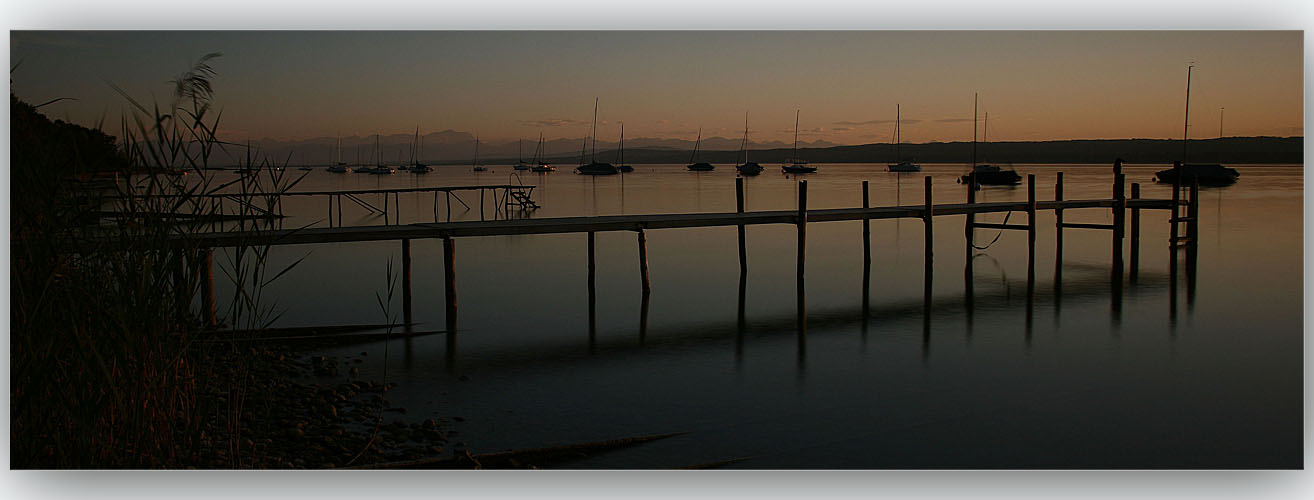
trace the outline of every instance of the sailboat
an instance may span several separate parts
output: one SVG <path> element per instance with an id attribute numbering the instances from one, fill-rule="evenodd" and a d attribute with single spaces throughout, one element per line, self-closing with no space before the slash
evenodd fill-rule
<path id="1" fill-rule="evenodd" d="M 595 97 L 595 106 L 593 124 L 592 128 L 593 150 L 591 161 L 588 165 L 583 165 L 583 148 L 581 154 L 581 165 L 575 169 L 576 173 L 587 175 L 613 175 L 620 172 L 614 165 L 608 163 L 596 161 L 596 122 L 598 101 Z"/>
<path id="2" fill-rule="evenodd" d="M 518 141 L 518 159 L 517 163 L 513 166 L 514 170 L 519 171 L 530 170 L 531 166 L 523 162 L 522 153 L 523 155 L 523 139 Z"/>
<path id="3" fill-rule="evenodd" d="M 745 127 L 744 136 L 741 145 L 740 154 L 744 163 L 737 165 L 736 168 L 741 175 L 748 176 L 755 176 L 760 174 L 764 169 L 760 164 L 748 161 L 749 128 L 748 125 L 748 113 L 746 110 L 745 117 Z"/>
<path id="4" fill-rule="evenodd" d="M 556 167 L 547 164 L 544 160 L 545 153 L 544 148 L 545 148 L 543 136 L 541 132 L 540 135 L 534 158 L 533 165 L 530 169 L 532 172 L 543 173 L 554 172 Z"/>
<path id="5" fill-rule="evenodd" d="M 412 145 L 412 152 L 411 163 L 409 171 L 414 174 L 422 174 L 432 172 L 433 168 L 418 161 L 422 156 L 422 137 L 418 135 L 419 128 L 417 126 Z"/>
<path id="6" fill-rule="evenodd" d="M 703 162 L 696 162 L 701 142 L 701 127 L 700 127 L 695 145 L 690 161 L 691 164 L 687 166 L 687 169 L 691 171 L 712 171 L 715 167 L 709 163 Z"/>
<path id="7" fill-rule="evenodd" d="M 621 129 L 620 134 L 620 139 L 618 145 L 617 165 L 616 166 L 619 172 L 624 173 L 633 172 L 634 168 L 631 166 L 624 164 L 623 150 L 624 134 L 624 130 L 623 121 L 620 124 Z"/>
<path id="8" fill-rule="evenodd" d="M 799 115 L 799 111 L 796 109 L 796 124 L 794 136 L 794 147 L 792 157 L 782 167 L 782 171 L 787 174 L 792 173 L 813 173 L 817 171 L 817 167 L 809 166 L 807 162 L 798 158 L 797 149 L 798 140 L 797 142 Z"/>
<path id="9" fill-rule="evenodd" d="M 344 173 L 351 172 L 351 169 L 342 161 L 341 148 L 341 141 L 340 136 L 337 139 L 336 155 L 334 163 L 326 171 L 334 173 Z"/>
<path id="10" fill-rule="evenodd" d="M 380 134 L 376 133 L 376 164 L 373 168 L 369 170 L 369 173 L 377 175 L 389 175 L 394 173 L 396 171 L 392 167 L 384 165 L 382 158 L 382 151 L 380 148 L 379 142 Z"/>
<path id="11" fill-rule="evenodd" d="M 1183 140 L 1183 156 L 1180 167 L 1171 168 L 1156 172 L 1155 179 L 1158 183 L 1166 183 L 1177 184 L 1179 180 L 1183 183 L 1197 181 L 1202 186 L 1220 187 L 1234 184 L 1239 178 L 1239 172 L 1235 169 L 1218 164 L 1186 164 L 1186 148 L 1188 143 L 1189 117 L 1189 104 L 1191 72 L 1192 66 L 1188 66 L 1188 77 L 1186 91 L 1186 110 Z M 1220 112 L 1220 128 L 1219 139 L 1223 137 L 1222 129 L 1221 110 Z"/>
<path id="12" fill-rule="evenodd" d="M 960 176 L 959 183 L 971 183 L 974 177 L 977 186 L 990 185 L 1000 185 L 1009 186 L 1021 184 L 1022 177 L 1011 168 L 1006 170 L 997 165 L 985 164 L 976 164 L 976 136 L 977 98 L 974 93 L 974 133 L 972 155 L 973 169 L 971 173 Z M 988 113 L 986 113 L 985 132 L 985 137 L 983 141 L 988 143 Z"/>
<path id="13" fill-rule="evenodd" d="M 486 167 L 478 163 L 478 158 L 479 140 L 477 136 L 475 138 L 474 155 L 474 159 L 472 163 L 472 170 L 476 172 L 480 172 L 487 171 Z"/>
<path id="14" fill-rule="evenodd" d="M 888 164 L 888 172 L 921 172 L 921 166 L 902 159 L 900 152 L 901 138 L 901 105 L 896 105 L 896 123 L 895 146 L 895 158 L 896 164 Z"/>

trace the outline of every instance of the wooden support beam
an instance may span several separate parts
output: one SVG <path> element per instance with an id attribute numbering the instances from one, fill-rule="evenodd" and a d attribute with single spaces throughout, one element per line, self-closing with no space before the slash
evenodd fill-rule
<path id="1" fill-rule="evenodd" d="M 931 176 L 926 176 L 924 181 L 925 187 L 923 217 L 925 237 L 924 246 L 924 259 L 927 266 L 929 267 L 933 257 L 933 226 L 934 208 L 932 194 L 932 180 Z"/>
<path id="2" fill-rule="evenodd" d="M 409 333 L 412 329 L 412 276 L 411 249 L 411 241 L 408 239 L 401 239 L 402 278 L 403 319 L 405 330 Z"/>
<path id="3" fill-rule="evenodd" d="M 1115 178 L 1113 192 L 1113 198 L 1115 202 L 1113 209 L 1113 228 L 1111 241 L 1112 261 L 1112 279 L 1118 283 L 1118 290 L 1121 291 L 1121 283 L 1123 279 L 1124 261 L 1123 245 L 1126 229 L 1126 213 L 1125 174 L 1121 173 L 1121 160 L 1115 163 Z"/>
<path id="4" fill-rule="evenodd" d="M 741 275 L 747 273 L 746 248 L 746 232 L 744 224 L 737 224 L 739 261 Z M 741 214 L 745 212 L 745 204 L 744 181 L 741 176 L 736 179 L 736 213 Z"/>
<path id="5" fill-rule="evenodd" d="M 206 248 L 199 250 L 200 263 L 199 268 L 201 284 L 201 313 L 207 327 L 212 327 L 217 325 L 217 320 L 214 287 L 213 249 Z"/>
<path id="6" fill-rule="evenodd" d="M 341 196 L 337 196 L 337 209 L 338 225 L 341 226 L 343 221 L 342 216 L 342 200 Z"/>
<path id="7" fill-rule="evenodd" d="M 862 221 L 862 231 L 864 255 L 863 258 L 863 267 L 862 314 L 864 318 L 870 317 L 870 292 L 871 256 L 870 221 L 869 217 L 864 217 Z M 862 206 L 865 210 L 870 207 L 869 190 L 869 181 L 863 179 L 862 184 Z"/>
<path id="8" fill-rule="evenodd" d="M 587 232 L 587 281 L 590 338 L 594 337 L 596 333 L 596 284 L 595 275 L 596 271 L 595 260 L 595 232 Z"/>
<path id="9" fill-rule="evenodd" d="M 989 223 L 974 223 L 975 228 L 1006 230 L 1031 230 L 1031 226 L 1027 224 L 1011 224 Z"/>
<path id="10" fill-rule="evenodd" d="M 1067 229 L 1085 229 L 1108 230 L 1114 230 L 1115 228 L 1113 224 L 1087 223 L 1063 223 L 1060 227 Z"/>
<path id="11" fill-rule="evenodd" d="M 1064 219 L 1062 203 L 1064 201 L 1063 182 L 1064 175 L 1062 171 L 1057 172 L 1055 186 L 1055 216 L 1056 220 L 1055 261 L 1054 277 L 1056 292 L 1056 298 L 1060 295 L 1063 263 L 1063 249 L 1064 237 L 1063 230 Z"/>
<path id="12" fill-rule="evenodd" d="M 1131 208 L 1130 232 L 1129 265 L 1129 282 L 1135 284 L 1137 281 L 1139 266 L 1140 226 L 1140 208 Z M 1131 199 L 1135 200 L 1140 198 L 1140 183 L 1131 183 Z"/>
<path id="13" fill-rule="evenodd" d="M 1028 174 L 1028 200 L 1027 204 L 1028 222 L 1027 221 L 1028 231 L 1029 273 L 1034 274 L 1034 266 L 1036 235 L 1036 231 L 1037 223 L 1036 219 L 1037 211 L 1036 186 L 1036 178 L 1035 174 Z"/>
<path id="14" fill-rule="evenodd" d="M 970 212 L 966 215 L 965 228 L 965 237 L 967 242 L 966 259 L 969 265 L 972 260 L 974 252 L 973 246 L 974 244 L 974 229 L 978 227 L 975 223 L 975 214 Z M 976 201 L 976 190 L 977 186 L 975 178 L 975 171 L 967 175 L 969 180 L 966 184 L 968 189 L 967 194 L 967 203 L 972 206 Z"/>
<path id="15" fill-rule="evenodd" d="M 449 339 L 455 336 L 457 322 L 457 301 L 455 277 L 455 271 L 454 238 L 443 238 L 444 258 L 445 313 L 445 321 Z"/>
<path id="16" fill-rule="evenodd" d="M 797 300 L 796 307 L 798 333 L 806 333 L 805 269 L 807 206 L 807 180 L 799 181 L 798 188 L 797 241 L 796 262 L 796 296 Z"/>
<path id="17" fill-rule="evenodd" d="M 645 296 L 651 292 L 650 278 L 646 245 L 646 236 L 643 228 L 637 229 L 637 236 L 639 259 L 642 291 Z"/>

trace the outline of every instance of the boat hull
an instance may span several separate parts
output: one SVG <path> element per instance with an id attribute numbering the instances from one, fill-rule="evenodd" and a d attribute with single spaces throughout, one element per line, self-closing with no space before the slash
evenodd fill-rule
<path id="1" fill-rule="evenodd" d="M 1236 183 L 1239 178 L 1239 172 L 1234 169 L 1220 165 L 1183 165 L 1181 169 L 1181 181 L 1185 184 L 1198 180 L 1200 186 L 1217 187 L 1229 186 Z M 1171 168 L 1156 172 L 1155 181 L 1161 183 L 1173 184 L 1177 182 L 1178 172 Z"/>
<path id="2" fill-rule="evenodd" d="M 619 170 L 613 165 L 605 163 L 592 163 L 576 168 L 575 170 L 578 174 L 585 175 L 614 175 L 619 173 Z"/>
<path id="3" fill-rule="evenodd" d="M 697 163 L 686 166 L 689 171 L 694 171 L 698 172 L 705 171 L 711 171 L 715 169 L 713 165 L 706 163 Z"/>
<path id="4" fill-rule="evenodd" d="M 792 173 L 796 174 L 803 173 L 815 173 L 818 167 L 808 166 L 790 165 L 788 166 L 783 166 L 781 170 L 785 173 Z"/>
<path id="5" fill-rule="evenodd" d="M 741 175 L 748 176 L 756 176 L 763 172 L 764 168 L 760 165 L 756 163 L 746 163 L 746 164 L 737 166 L 736 168 Z"/>

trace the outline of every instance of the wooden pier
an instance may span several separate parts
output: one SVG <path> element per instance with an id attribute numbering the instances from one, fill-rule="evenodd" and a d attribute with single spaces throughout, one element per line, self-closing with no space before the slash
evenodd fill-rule
<path id="1" fill-rule="evenodd" d="M 436 223 L 440 219 L 438 211 L 438 200 L 440 195 L 445 198 L 446 220 L 450 221 L 452 199 L 469 210 L 469 206 L 458 193 L 478 191 L 479 195 L 480 219 L 484 218 L 485 194 L 493 197 L 494 218 L 498 218 L 504 211 L 512 208 L 535 209 L 540 207 L 532 198 L 535 185 L 523 184 L 492 184 L 487 185 L 437 186 L 402 188 L 269 192 L 218 192 L 183 195 L 171 194 L 149 194 L 132 196 L 137 199 L 186 197 L 190 199 L 206 199 L 212 202 L 219 217 L 238 217 L 225 214 L 223 202 L 227 201 L 251 212 L 246 218 L 260 217 L 267 218 L 283 218 L 281 203 L 276 204 L 273 210 L 257 206 L 251 200 L 274 199 L 285 197 L 325 197 L 327 201 L 328 222 L 330 227 L 343 226 L 342 209 L 344 202 L 350 202 L 372 213 L 383 215 L 386 223 L 400 224 L 400 195 L 405 194 L 432 194 L 434 202 L 433 219 Z M 105 199 L 124 199 L 117 196 Z M 383 196 L 381 202 L 376 199 L 379 195 Z M 376 197 L 372 203 L 369 197 Z"/>
<path id="2" fill-rule="evenodd" d="M 1140 185 L 1131 184 L 1132 197 L 1125 197 L 1125 179 L 1120 160 L 1115 163 L 1111 198 L 1064 200 L 1062 172 L 1058 174 L 1054 201 L 1036 200 L 1035 175 L 1028 175 L 1027 201 L 976 203 L 974 178 L 965 185 L 965 203 L 933 204 L 931 176 L 926 176 L 924 205 L 869 207 L 866 180 L 863 184 L 863 207 L 809 210 L 807 206 L 807 181 L 799 181 L 797 210 L 744 212 L 743 179 L 736 179 L 736 212 L 599 216 L 431 223 L 188 234 L 176 236 L 175 242 L 202 249 L 203 259 L 208 263 L 213 248 L 241 246 L 268 246 L 399 240 L 402 247 L 403 309 L 407 325 L 411 323 L 410 239 L 443 239 L 447 333 L 457 332 L 455 238 L 482 236 L 585 233 L 588 243 L 587 262 L 591 336 L 595 309 L 595 233 L 605 231 L 635 231 L 640 269 L 640 288 L 646 300 L 651 291 L 645 234 L 646 230 L 730 226 L 738 228 L 741 293 L 738 322 L 743 321 L 743 292 L 747 271 L 745 226 L 768 224 L 791 224 L 797 230 L 797 328 L 801 335 L 806 332 L 805 270 L 806 230 L 808 224 L 841 221 L 863 221 L 864 250 L 864 304 L 869 297 L 871 251 L 869 221 L 875 219 L 921 219 L 925 228 L 925 307 L 930 317 L 933 265 L 933 223 L 937 217 L 966 216 L 967 282 L 969 308 L 971 299 L 971 257 L 978 248 L 974 241 L 974 229 L 1018 230 L 1028 232 L 1028 283 L 1035 283 L 1036 214 L 1050 209 L 1056 213 L 1056 292 L 1061 280 L 1063 233 L 1067 229 L 1104 230 L 1111 231 L 1111 277 L 1116 304 L 1120 303 L 1124 274 L 1123 240 L 1126 236 L 1126 212 L 1131 209 L 1130 281 L 1135 283 L 1139 269 L 1140 218 L 1142 210 L 1169 210 L 1172 229 L 1169 244 L 1171 259 L 1170 279 L 1174 284 L 1172 302 L 1175 311 L 1177 250 L 1185 245 L 1189 266 L 1196 264 L 1195 244 L 1198 233 L 1198 187 L 1191 187 L 1187 201 L 1180 200 L 1181 185 L 1175 187 L 1173 199 L 1140 199 Z M 1113 224 L 1064 223 L 1063 212 L 1078 209 L 1109 209 L 1113 215 Z M 974 215 L 1015 212 L 1027 215 L 1026 224 L 976 223 Z M 213 270 L 201 282 L 204 307 L 213 312 Z M 1179 237 L 1177 225 L 1187 223 L 1186 238 Z M 1189 209 L 1186 217 L 1177 216 L 1182 205 Z M 1029 285 L 1028 296 L 1035 292 Z"/>

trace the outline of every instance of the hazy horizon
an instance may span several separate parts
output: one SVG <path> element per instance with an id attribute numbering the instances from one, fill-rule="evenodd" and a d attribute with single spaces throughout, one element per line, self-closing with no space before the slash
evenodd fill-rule
<path id="1" fill-rule="evenodd" d="M 476 135 L 489 142 L 534 141 L 541 131 L 549 141 L 589 136 L 594 98 L 599 98 L 598 141 L 616 142 L 623 121 L 627 139 L 693 140 L 701 127 L 704 137 L 740 138 L 747 110 L 754 143 L 793 142 L 794 110 L 800 110 L 799 142 L 850 145 L 888 142 L 893 138 L 896 103 L 902 105 L 902 141 L 908 143 L 971 141 L 973 93 L 980 92 L 979 138 L 1000 141 L 1111 139 L 1181 139 L 1187 64 L 1195 62 L 1191 90 L 1191 139 L 1217 138 L 1221 112 L 1225 136 L 1303 136 L 1303 32 L 1196 31 L 1064 32 L 1047 31 L 865 32 L 59 32 L 13 31 L 11 37 L 12 93 L 30 103 L 73 97 L 41 108 L 47 115 L 90 126 L 103 118 L 111 132 L 126 104 L 108 85 L 111 81 L 139 99 L 168 97 L 166 82 L 207 52 L 223 52 L 214 62 L 216 101 L 223 108 L 222 137 L 231 140 L 302 141 L 325 137 L 447 131 Z"/>

